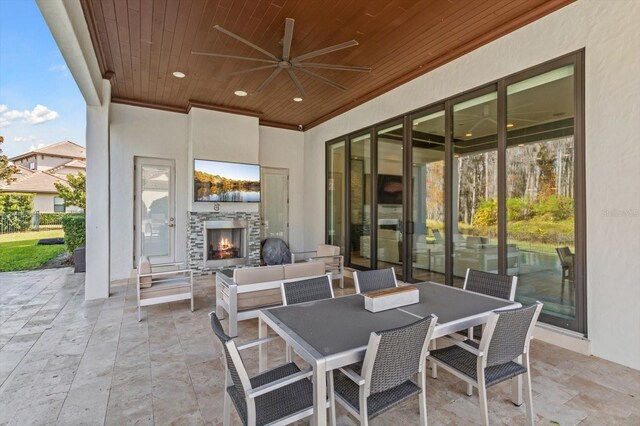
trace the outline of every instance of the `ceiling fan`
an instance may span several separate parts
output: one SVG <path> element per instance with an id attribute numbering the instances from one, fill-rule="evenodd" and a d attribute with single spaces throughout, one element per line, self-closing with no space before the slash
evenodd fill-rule
<path id="1" fill-rule="evenodd" d="M 358 45 L 357 40 L 352 40 L 304 54 L 296 57 L 291 57 L 291 47 L 295 20 L 291 18 L 286 18 L 284 37 L 281 42 L 282 50 L 280 57 L 276 56 L 232 32 L 216 24 L 213 28 L 237 40 L 267 56 L 270 59 L 264 59 L 251 57 L 192 51 L 192 55 L 208 56 L 262 62 L 268 64 L 237 71 L 227 75 L 230 76 L 238 75 L 266 69 L 273 69 L 271 75 L 258 87 L 257 92 L 263 92 L 269 85 L 281 72 L 285 71 L 299 92 L 301 97 L 305 97 L 305 92 L 303 87 L 295 73 L 297 71 L 321 81 L 326 84 L 344 92 L 347 88 L 310 70 L 313 69 L 325 69 L 358 72 L 370 72 L 372 68 L 354 66 L 309 62 L 305 61 L 322 55 Z"/>

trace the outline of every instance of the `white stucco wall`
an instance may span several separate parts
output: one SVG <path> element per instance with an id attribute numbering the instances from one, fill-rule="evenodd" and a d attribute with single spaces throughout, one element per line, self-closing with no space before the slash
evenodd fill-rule
<path id="1" fill-rule="evenodd" d="M 213 203 L 193 202 L 193 159 L 211 160 L 259 164 L 259 145 L 258 118 L 196 108 L 192 108 L 188 115 L 188 147 L 190 160 L 188 165 L 189 181 L 189 210 L 199 212 L 213 211 Z M 258 203 L 220 203 L 220 211 L 245 211 L 256 212 L 260 209 Z"/>
<path id="2" fill-rule="evenodd" d="M 175 160 L 176 182 L 176 249 L 176 261 L 185 261 L 186 241 L 187 206 L 190 199 L 187 142 L 187 115 L 183 114 L 119 104 L 112 104 L 110 114 L 111 192 L 111 233 L 110 237 L 111 251 L 111 279 L 116 280 L 129 278 L 133 265 L 133 232 L 134 156 L 140 156 Z"/>
<path id="3" fill-rule="evenodd" d="M 581 0 L 489 44 L 306 132 L 305 137 L 305 245 L 308 250 L 324 240 L 324 167 L 325 141 L 443 99 L 585 47 L 586 109 L 586 138 L 588 327 L 594 355 L 640 369 L 640 287 L 635 266 L 640 254 L 640 146 L 637 142 L 640 126 L 640 56 L 637 49 L 640 36 L 640 2 L 633 0 Z"/>
<path id="4" fill-rule="evenodd" d="M 264 167 L 289 168 L 289 245 L 292 251 L 302 251 L 304 246 L 305 223 L 304 210 L 304 138 L 303 132 L 260 126 L 259 131 L 260 140 L 259 147 L 260 164 Z"/>

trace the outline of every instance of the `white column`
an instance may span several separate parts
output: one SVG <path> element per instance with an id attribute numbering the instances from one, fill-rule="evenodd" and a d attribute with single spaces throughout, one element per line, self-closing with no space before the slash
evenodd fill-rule
<path id="1" fill-rule="evenodd" d="M 86 257 L 85 300 L 105 298 L 109 297 L 110 277 L 110 175 L 109 124 L 109 110 L 111 95 L 111 88 L 109 80 L 102 80 L 102 104 L 97 106 L 87 105 L 86 147 L 87 159 L 87 174 L 86 187 L 87 191 L 86 206 Z"/>

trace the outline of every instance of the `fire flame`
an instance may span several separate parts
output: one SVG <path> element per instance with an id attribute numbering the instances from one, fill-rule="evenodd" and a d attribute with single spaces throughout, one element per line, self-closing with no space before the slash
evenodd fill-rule
<path id="1" fill-rule="evenodd" d="M 233 247 L 228 238 L 223 238 L 219 241 L 218 246 L 218 250 L 223 250 L 221 251 L 227 250 Z"/>

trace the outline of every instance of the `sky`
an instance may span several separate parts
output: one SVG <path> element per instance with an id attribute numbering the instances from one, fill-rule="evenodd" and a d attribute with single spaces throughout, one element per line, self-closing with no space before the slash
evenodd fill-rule
<path id="1" fill-rule="evenodd" d="M 35 148 L 65 140 L 70 140 L 85 147 L 86 108 L 84 100 L 34 0 L 0 0 L 0 135 L 4 136 L 4 142 L 0 147 L 7 156 L 12 157 L 29 151 Z"/>
<path id="2" fill-rule="evenodd" d="M 251 164 L 245 164 L 224 162 L 201 160 L 195 160 L 195 170 L 205 172 L 214 175 L 219 175 L 228 179 L 255 181 L 260 181 L 260 170 L 259 166 Z"/>

